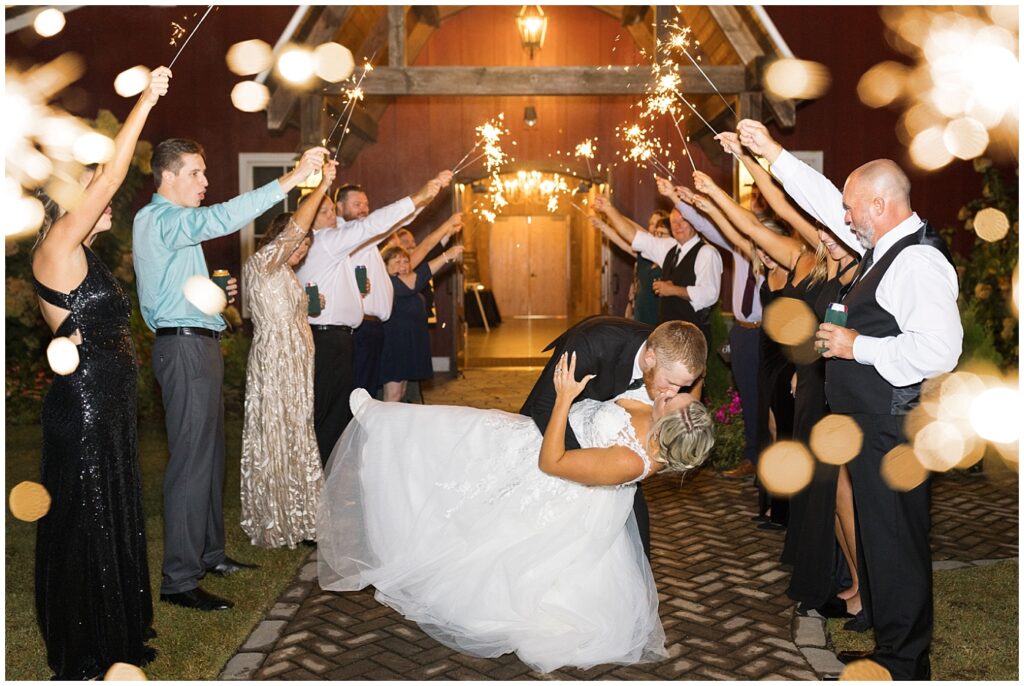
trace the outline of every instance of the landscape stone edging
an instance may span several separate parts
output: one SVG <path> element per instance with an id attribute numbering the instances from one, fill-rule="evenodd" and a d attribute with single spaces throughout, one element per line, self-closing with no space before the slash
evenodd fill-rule
<path id="1" fill-rule="evenodd" d="M 270 651 L 277 642 L 282 632 L 316 584 L 316 550 L 313 549 L 295 575 L 290 586 L 282 593 L 263 619 L 254 628 L 235 654 L 228 661 L 218 678 L 220 680 L 251 680 L 262 665 Z"/>
<path id="2" fill-rule="evenodd" d="M 828 647 L 827 620 L 813 609 L 807 616 L 797 615 L 794 606 L 794 615 L 792 624 L 793 640 L 820 680 L 837 678 L 845 666 Z M 1018 557 L 1010 558 L 986 559 L 967 562 L 952 560 L 937 560 L 932 563 L 933 571 L 940 571 L 976 567 L 984 567 L 1003 562 L 1018 561 Z"/>

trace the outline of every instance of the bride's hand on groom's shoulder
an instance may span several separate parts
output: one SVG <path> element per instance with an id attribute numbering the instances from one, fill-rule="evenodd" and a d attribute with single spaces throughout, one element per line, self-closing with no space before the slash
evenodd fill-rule
<path id="1" fill-rule="evenodd" d="M 587 374 L 581 380 L 576 380 L 575 370 L 576 366 L 576 354 L 566 352 L 561 355 L 556 365 L 554 373 L 554 384 L 557 396 L 571 401 L 579 395 L 591 379 L 595 378 L 596 374 Z"/>

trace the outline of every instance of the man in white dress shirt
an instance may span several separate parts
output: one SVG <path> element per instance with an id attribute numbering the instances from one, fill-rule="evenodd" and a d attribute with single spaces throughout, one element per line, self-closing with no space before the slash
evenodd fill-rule
<path id="1" fill-rule="evenodd" d="M 364 322 L 363 300 L 356 281 L 355 263 L 351 258 L 352 251 L 368 241 L 373 247 L 401 222 L 429 203 L 450 182 L 451 172 L 443 171 L 412 195 L 370 213 L 368 207 L 353 209 L 354 219 L 335 218 L 335 204 L 326 197 L 314 223 L 314 240 L 305 261 L 295 272 L 302 283 L 314 282 L 325 296 L 326 306 L 318 316 L 309 318 L 315 346 L 314 377 L 314 424 L 322 461 L 326 463 L 335 444 L 350 420 L 349 396 L 354 387 L 353 348 L 353 332 Z M 390 288 L 390 280 L 386 277 L 369 280 L 370 292 L 377 288 Z"/>
<path id="2" fill-rule="evenodd" d="M 884 455 L 906 440 L 903 416 L 919 402 L 921 381 L 953 370 L 961 354 L 963 333 L 957 306 L 958 280 L 945 243 L 911 208 L 909 179 L 891 160 L 873 160 L 850 173 L 842 193 L 822 176 L 782 148 L 759 122 L 744 120 L 737 125 L 741 143 L 767 159 L 789 195 L 863 257 L 856 276 L 840 297 L 848 309 L 847 327 L 822 323 L 816 338 L 819 349 L 827 359 L 826 395 L 833 412 L 851 415 L 864 432 L 861 453 L 849 465 L 856 507 L 860 585 L 867 617 L 874 627 L 876 646 L 870 658 L 887 668 L 895 679 L 930 679 L 929 655 L 933 625 L 928 481 L 906 493 L 891 490 L 879 474 Z M 839 656 L 850 660 L 860 655 Z"/>
<path id="3" fill-rule="evenodd" d="M 659 321 L 683 320 L 698 325 L 710 348 L 710 312 L 719 299 L 723 267 L 721 256 L 715 248 L 703 242 L 691 224 L 675 208 L 670 215 L 672 237 L 657 237 L 643 230 L 631 220 L 623 216 L 606 197 L 597 196 L 593 208 L 608 215 L 610 224 L 633 249 L 662 268 L 662 279 L 654 282 L 653 289 L 659 297 Z"/>
<path id="4" fill-rule="evenodd" d="M 737 468 L 722 473 L 727 478 L 741 478 L 754 474 L 758 456 L 757 416 L 758 410 L 758 381 L 760 360 L 762 305 L 760 299 L 760 287 L 764 279 L 763 275 L 755 276 L 749 258 L 726 239 L 712 221 L 698 211 L 693 204 L 693 191 L 685 186 L 674 187 L 668 179 L 658 178 L 656 182 L 659 192 L 670 200 L 681 215 L 707 241 L 727 251 L 733 259 L 732 284 L 732 312 L 734 323 L 729 332 L 731 370 L 741 400 L 745 434 L 744 462 Z"/>

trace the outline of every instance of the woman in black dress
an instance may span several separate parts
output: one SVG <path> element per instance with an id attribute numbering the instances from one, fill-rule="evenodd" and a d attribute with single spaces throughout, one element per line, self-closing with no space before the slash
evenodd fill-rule
<path id="1" fill-rule="evenodd" d="M 856 568 L 856 541 L 851 483 L 845 468 L 816 461 L 813 476 L 809 486 L 791 498 L 791 517 L 782 559 L 794 568 L 787 594 L 799 602 L 801 611 L 825 608 L 834 596 L 844 601 L 847 614 L 858 615 L 862 610 Z M 793 278 L 781 295 L 799 299 L 806 303 L 822 322 L 829 303 L 836 301 L 839 288 L 852 279 L 855 256 L 829 233 L 811 223 L 791 204 L 766 170 L 743 149 L 735 133 L 723 133 L 717 136 L 725 151 L 736 154 L 751 174 L 765 199 L 776 213 L 790 223 L 807 244 L 815 248 L 814 266 L 804 278 Z M 828 413 L 824 390 L 824 360 L 813 350 L 813 340 L 788 351 L 789 356 L 796 361 L 794 439 L 808 444 L 813 426 Z M 867 626 L 862 617 L 848 627 L 863 631 Z M 843 614 L 828 609 L 827 614 Z"/>
<path id="2" fill-rule="evenodd" d="M 150 83 L 118 133 L 112 160 L 88 175 L 82 199 L 74 209 L 62 214 L 51 204 L 53 222 L 43 228 L 32 254 L 32 269 L 42 314 L 55 336 L 70 338 L 77 346 L 80 364 L 67 376 L 56 376 L 43 402 L 41 477 L 52 499 L 50 511 L 38 522 L 36 548 L 36 608 L 49 665 L 59 680 L 100 678 L 115 661 L 143 666 L 153 659 L 156 652 L 145 644 L 154 634 L 136 439 L 136 359 L 129 324 L 130 302 L 116 278 L 88 247 L 96 236 L 111 227 L 110 201 L 126 175 L 143 125 L 160 96 L 166 93 L 171 72 L 162 67 L 152 71 Z"/>
<path id="3" fill-rule="evenodd" d="M 426 306 L 422 293 L 435 273 L 449 263 L 453 263 L 462 255 L 464 247 L 460 245 L 449 248 L 430 261 L 423 261 L 427 254 L 444 238 L 449 237 L 462 228 L 461 212 L 456 214 L 434 231 L 410 253 L 400 246 L 390 245 L 383 250 L 382 257 L 393 284 L 394 300 L 391 315 L 384 323 L 384 343 L 381 355 L 381 381 L 383 385 L 383 401 L 399 402 L 405 397 L 407 382 L 432 378 L 433 374 Z"/>

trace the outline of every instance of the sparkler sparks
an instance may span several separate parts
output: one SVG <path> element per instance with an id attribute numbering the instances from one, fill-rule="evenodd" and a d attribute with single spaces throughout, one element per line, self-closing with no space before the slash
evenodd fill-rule
<path id="1" fill-rule="evenodd" d="M 167 68 L 172 68 L 175 63 L 188 43 L 195 34 L 199 27 L 213 9 L 213 5 L 209 6 L 192 31 L 181 44 L 177 52 Z M 185 33 L 185 29 L 180 25 L 172 21 L 172 37 L 170 43 L 172 46 L 177 44 L 176 41 Z"/>
<path id="2" fill-rule="evenodd" d="M 480 159 L 485 159 L 484 165 L 488 172 L 495 172 L 504 164 L 510 161 L 509 156 L 501 149 L 501 138 L 510 132 L 504 125 L 504 113 L 500 113 L 496 118 L 488 121 L 476 128 L 477 140 L 473 147 L 454 167 L 452 171 L 455 174 L 471 165 Z M 483 153 L 466 162 L 472 153 L 483 146 Z"/>
<path id="3" fill-rule="evenodd" d="M 362 73 L 351 89 L 345 89 L 346 100 L 336 122 L 327 137 L 323 139 L 323 145 L 327 146 L 344 117 L 345 123 L 333 159 L 337 160 L 355 108 L 356 104 L 364 99 L 365 95 L 361 85 L 367 74 L 373 70 L 372 62 L 376 55 L 376 50 L 371 57 L 364 62 Z"/>
<path id="4" fill-rule="evenodd" d="M 588 138 L 576 146 L 575 151 L 575 156 L 578 158 L 583 158 L 586 163 L 589 177 L 593 178 L 593 171 L 590 162 L 590 160 L 594 158 L 595 152 L 594 140 Z"/>

